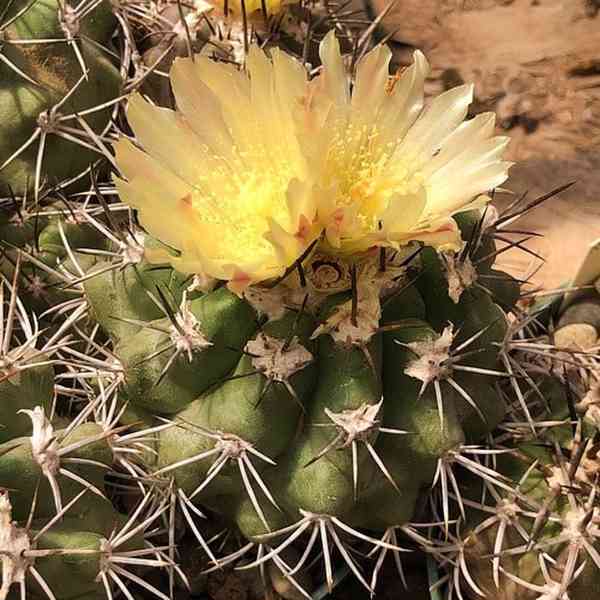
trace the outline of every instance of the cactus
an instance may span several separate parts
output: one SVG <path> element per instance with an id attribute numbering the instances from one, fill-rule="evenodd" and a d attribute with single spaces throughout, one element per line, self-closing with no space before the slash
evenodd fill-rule
<path id="1" fill-rule="evenodd" d="M 38 199 L 43 186 L 52 187 L 75 179 L 101 157 L 113 161 L 106 135 L 111 128 L 110 118 L 121 91 L 120 65 L 114 63 L 111 37 L 117 23 L 107 3 L 64 3 L 52 0 L 34 2 L 6 1 L 1 12 L 0 29 L 2 39 L 0 74 L 1 85 L 0 114 L 3 124 L 1 146 L 0 187 L 12 189 L 16 194 L 33 189 Z"/>
<path id="2" fill-rule="evenodd" d="M 77 414 L 60 414 L 56 413 L 55 368 L 61 362 L 57 354 L 70 344 L 66 336 L 54 336 L 42 342 L 37 320 L 25 309 L 18 296 L 20 261 L 16 267 L 13 283 L 2 281 L 0 291 L 2 301 L 0 391 L 2 395 L 2 446 L 0 460 L 0 475 L 3 491 L 0 497 L 0 543 L 2 547 L 2 582 L 0 598 L 8 598 L 13 586 L 21 589 L 21 598 L 40 593 L 51 598 L 74 598 L 103 593 L 109 580 L 114 582 L 138 578 L 125 566 L 130 555 L 140 564 L 161 564 L 155 558 L 157 550 L 144 544 L 143 533 L 169 505 L 158 505 L 155 498 L 146 496 L 136 511 L 139 521 L 134 521 L 114 508 L 104 475 L 127 445 L 118 438 L 123 429 L 109 419 L 100 418 L 111 406 L 93 405 Z M 98 418 L 92 421 L 88 419 L 91 410 L 99 410 Z"/>
<path id="3" fill-rule="evenodd" d="M 494 136 L 494 117 L 485 113 L 465 121 L 473 89 L 461 85 L 426 104 L 422 95 L 429 64 L 419 51 L 403 73 L 389 74 L 390 51 L 370 40 L 374 25 L 361 25 L 340 7 L 318 2 L 217 4 L 131 1 L 68 3 L 10 1 L 0 15 L 5 96 L 24 113 L 3 129 L 0 180 L 8 190 L 0 221 L 0 444 L 0 552 L 3 568 L 0 596 L 60 599 L 132 597 L 138 592 L 162 599 L 200 590 L 204 578 L 233 568 L 255 587 L 254 568 L 262 575 L 262 587 L 286 598 L 310 597 L 318 585 L 330 592 L 344 569 L 371 595 L 391 558 L 404 585 L 425 559 L 446 597 L 583 598 L 598 584 L 595 436 L 599 422 L 595 347 L 599 326 L 595 292 L 578 298 L 554 321 L 523 312 L 520 283 L 493 265 L 505 248 L 522 247 L 524 234 L 510 224 L 544 200 L 517 201 L 500 214 L 486 194 L 504 182 L 510 164 L 501 159 L 507 139 Z M 15 88 L 39 104 L 15 104 Z M 57 119 L 48 130 L 40 125 L 39 114 Z"/>
<path id="4" fill-rule="evenodd" d="M 384 531 L 410 521 L 421 493 L 432 483 L 437 472 L 445 483 L 455 461 L 477 470 L 478 463 L 460 453 L 462 447 L 485 438 L 504 417 L 503 401 L 490 380 L 507 375 L 496 367 L 507 329 L 505 312 L 514 306 L 511 277 L 490 270 L 495 255 L 492 214 L 473 209 L 454 221 L 437 214 L 435 224 L 416 227 L 414 232 L 387 229 L 353 240 L 350 228 L 345 248 L 340 246 L 340 223 L 352 227 L 351 219 L 334 207 L 335 221 L 318 225 L 308 198 L 295 209 L 298 226 L 295 242 L 272 222 L 266 234 L 276 251 L 253 238 L 263 225 L 250 213 L 246 247 L 235 248 L 236 229 L 222 231 L 219 254 L 230 252 L 238 264 L 202 259 L 185 239 L 167 233 L 143 200 L 150 191 L 136 169 L 158 158 L 182 174 L 187 164 L 176 165 L 157 143 L 158 127 L 170 125 L 173 115 L 133 98 L 127 114 L 140 139 L 156 156 L 143 155 L 126 142 L 117 145 L 117 159 L 129 181 L 116 181 L 124 198 L 139 208 L 141 222 L 168 247 L 145 235 L 145 251 L 128 264 L 114 245 L 108 247 L 115 258 L 93 266 L 83 288 L 93 318 L 111 338 L 121 373 L 121 394 L 131 407 L 164 423 L 157 435 L 158 454 L 150 475 L 175 485 L 180 510 L 216 568 L 240 557 L 239 552 L 218 560 L 193 520 L 200 507 L 220 513 L 250 541 L 244 550 L 263 549 L 244 569 L 272 561 L 291 577 L 303 566 L 317 542 L 322 549 L 327 585 L 332 586 L 332 548 L 339 554 L 368 590 L 374 585 L 363 577 L 347 547 L 352 537 L 372 544 L 375 549 L 399 552 L 398 546 L 361 530 Z M 173 78 L 177 100 L 183 110 L 193 107 L 194 98 L 184 93 L 195 67 L 212 72 L 208 59 L 176 63 Z M 420 55 L 399 86 L 399 94 L 417 93 L 427 65 Z M 311 537 L 294 570 L 285 567 L 281 553 L 305 532 Z M 194 202 L 164 169 L 155 169 L 163 194 L 179 194 L 190 212 Z M 320 48 L 333 70 L 342 58 L 331 34 Z M 385 53 L 366 56 L 364 69 L 387 69 Z M 446 102 L 456 102 L 459 120 L 470 91 L 455 90 Z M 271 66 L 255 50 L 250 68 L 256 77 Z M 483 116 L 470 125 L 485 137 L 490 129 L 489 117 Z M 490 175 L 495 182 L 507 168 L 493 156 Z M 448 248 L 430 251 L 408 241 L 424 239 Z M 488 279 L 505 293 L 497 300 L 485 284 Z M 186 282 L 169 264 L 192 272 Z M 294 67 L 284 55 L 276 55 L 282 69 Z M 181 129 L 193 149 L 195 130 Z M 368 249 L 378 236 L 385 242 L 377 252 Z M 260 265 L 248 251 L 252 246 L 263 257 Z M 297 168 L 307 159 L 298 145 Z M 288 135 L 294 145 L 295 124 L 290 120 Z M 491 139 L 495 155 L 505 142 Z M 214 280 L 230 278 L 229 286 L 219 286 Z M 214 209 L 217 222 L 230 218 Z M 144 287 L 131 295 L 135 279 Z M 270 201 L 279 202 L 276 187 Z M 325 231 L 319 246 L 318 227 Z M 215 235 L 206 229 L 207 244 Z M 469 191 L 466 202 L 481 189 Z"/>

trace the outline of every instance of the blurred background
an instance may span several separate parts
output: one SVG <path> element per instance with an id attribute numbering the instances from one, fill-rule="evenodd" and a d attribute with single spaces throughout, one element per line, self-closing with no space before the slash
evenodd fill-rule
<path id="1" fill-rule="evenodd" d="M 538 271 L 539 261 L 520 251 L 508 251 L 500 257 L 504 267 L 520 277 L 533 276 L 533 284 L 555 287 L 572 275 L 591 241 L 600 238 L 600 0 L 396 0 L 382 21 L 380 37 L 389 36 L 397 68 L 408 65 L 415 47 L 421 49 L 429 59 L 432 70 L 427 92 L 432 95 L 464 82 L 475 82 L 473 113 L 492 110 L 498 115 L 498 133 L 510 136 L 509 159 L 517 162 L 506 187 L 520 194 L 527 191 L 531 199 L 574 180 L 575 185 L 533 211 L 519 223 L 521 228 L 543 233 L 544 238 L 529 241 L 528 245 L 548 261 Z M 372 17 L 389 7 L 389 0 L 366 0 Z M 497 195 L 496 202 L 500 206 L 514 199 L 506 195 Z"/>

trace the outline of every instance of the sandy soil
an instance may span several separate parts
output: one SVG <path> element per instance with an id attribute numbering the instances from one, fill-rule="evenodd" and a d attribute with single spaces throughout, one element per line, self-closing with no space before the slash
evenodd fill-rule
<path id="1" fill-rule="evenodd" d="M 510 158 L 517 162 L 507 187 L 519 193 L 527 191 L 532 198 L 570 181 L 577 181 L 575 186 L 530 214 L 521 225 L 546 235 L 544 240 L 533 240 L 528 244 L 549 261 L 534 277 L 535 284 L 555 286 L 573 273 L 591 241 L 600 237 L 600 0 L 398 0 L 384 21 L 384 32 L 392 35 L 398 67 L 409 63 L 414 48 L 423 49 L 432 65 L 432 76 L 428 84 L 428 92 L 433 94 L 463 82 L 474 81 L 476 88 L 475 112 L 493 110 L 498 114 L 498 131 L 514 138 L 509 149 Z M 501 256 L 501 262 L 514 273 L 524 275 L 536 267 L 526 254 L 511 252 Z M 390 0 L 370 0 L 374 12 L 380 12 Z"/>

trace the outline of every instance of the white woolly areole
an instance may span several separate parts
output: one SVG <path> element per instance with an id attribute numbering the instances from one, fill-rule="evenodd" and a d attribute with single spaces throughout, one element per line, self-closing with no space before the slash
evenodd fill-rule
<path id="1" fill-rule="evenodd" d="M 186 354 L 190 363 L 192 360 L 192 354 L 196 351 L 201 351 L 213 345 L 211 341 L 209 341 L 201 330 L 199 321 L 191 311 L 189 302 L 186 299 L 186 293 L 184 293 L 184 297 L 179 310 L 175 316 L 176 324 L 171 325 L 170 337 L 178 352 L 182 352 Z"/>
<path id="2" fill-rule="evenodd" d="M 205 15 L 213 10 L 213 6 L 206 2 L 198 0 L 194 0 L 193 5 L 193 10 L 188 14 L 184 18 L 185 23 L 180 20 L 177 21 L 172 30 L 174 35 L 181 41 L 186 41 L 189 35 L 190 41 L 195 42 L 197 39 L 197 31 L 201 22 L 205 19 Z"/>
<path id="3" fill-rule="evenodd" d="M 569 600 L 569 597 L 566 592 L 563 591 L 561 582 L 547 582 L 543 587 L 545 591 L 538 596 L 536 600 Z"/>
<path id="4" fill-rule="evenodd" d="M 20 583 L 25 580 L 27 569 L 34 562 L 25 556 L 25 552 L 31 549 L 31 542 L 26 529 L 18 527 L 16 522 L 12 521 L 12 507 L 7 493 L 3 492 L 0 496 L 0 559 L 2 563 L 2 585 L 0 589 L 0 598 L 6 598 L 12 583 Z"/>
<path id="5" fill-rule="evenodd" d="M 112 568 L 111 558 L 113 549 L 110 541 L 105 538 L 100 539 L 99 572 L 96 581 L 101 581 L 101 574 L 109 572 Z"/>
<path id="6" fill-rule="evenodd" d="M 37 299 L 42 298 L 46 290 L 47 285 L 43 278 L 40 275 L 36 274 L 29 277 L 25 284 L 27 291 Z"/>
<path id="7" fill-rule="evenodd" d="M 138 264 L 143 260 L 145 251 L 144 244 L 145 235 L 139 232 L 134 235 L 133 239 L 128 239 L 127 242 L 120 242 L 120 248 L 123 258 L 123 262 L 126 264 Z"/>
<path id="8" fill-rule="evenodd" d="M 361 264 L 357 270 L 357 298 L 355 320 L 353 320 L 352 299 L 339 306 L 333 315 L 317 328 L 312 335 L 313 339 L 325 333 L 329 333 L 336 343 L 347 345 L 356 345 L 361 346 L 366 345 L 378 330 L 381 316 L 380 292 L 390 279 L 390 273 L 379 271 L 375 261 Z"/>
<path id="9" fill-rule="evenodd" d="M 356 409 L 345 410 L 339 413 L 335 413 L 326 408 L 324 410 L 326 414 L 337 427 L 346 434 L 346 438 L 343 443 L 343 447 L 351 445 L 353 441 L 357 439 L 361 440 L 366 438 L 372 431 L 378 428 L 379 424 L 377 417 L 382 405 L 383 400 L 374 405 L 364 404 Z"/>
<path id="10" fill-rule="evenodd" d="M 313 356 L 299 341 L 295 335 L 286 346 L 286 341 L 266 335 L 260 332 L 257 337 L 246 344 L 245 350 L 252 355 L 251 364 L 269 379 L 280 382 L 286 381 L 292 375 L 306 366 L 313 361 Z"/>
<path id="11" fill-rule="evenodd" d="M 597 525 L 600 514 L 598 507 L 594 507 L 591 512 L 583 507 L 577 506 L 566 511 L 561 517 L 562 529 L 561 535 L 568 535 L 570 541 L 578 541 L 579 539 L 587 536 L 592 538 L 599 534 Z"/>
<path id="12" fill-rule="evenodd" d="M 221 14 L 213 14 L 210 19 L 216 31 L 226 31 L 227 34 L 224 40 L 222 36 L 211 36 L 211 39 L 218 43 L 208 43 L 204 45 L 200 53 L 201 56 L 205 55 L 211 57 L 215 51 L 218 56 L 227 57 L 234 63 L 239 65 L 244 64 L 246 57 L 246 51 L 248 31 L 245 27 L 242 19 L 230 19 Z"/>
<path id="13" fill-rule="evenodd" d="M 444 262 L 448 286 L 448 295 L 456 305 L 459 302 L 463 292 L 474 284 L 477 279 L 477 272 L 468 255 L 461 259 L 460 254 L 456 254 L 451 251 L 440 253 Z"/>
<path id="14" fill-rule="evenodd" d="M 507 520 L 511 520 L 517 517 L 521 513 L 523 512 L 519 505 L 514 501 L 510 500 L 506 498 L 502 498 L 496 505 L 497 512 L 500 517 Z"/>
<path id="15" fill-rule="evenodd" d="M 81 23 L 77 10 L 73 7 L 66 3 L 61 5 L 62 7 L 59 13 L 59 23 L 63 31 L 69 39 L 79 35 Z"/>
<path id="16" fill-rule="evenodd" d="M 437 379 L 442 379 L 450 373 L 450 368 L 444 364 L 450 358 L 450 350 L 454 337 L 452 325 L 447 326 L 439 337 L 417 342 L 412 342 L 405 345 L 419 357 L 409 362 L 404 373 L 427 384 Z"/>
<path id="17" fill-rule="evenodd" d="M 392 258 L 388 257 L 388 249 L 383 249 L 386 253 L 386 262 L 385 271 L 379 271 L 377 275 L 380 282 L 380 298 L 386 298 L 399 289 L 404 287 L 408 282 L 406 262 L 409 261 L 411 266 L 422 265 L 419 254 L 415 255 L 418 249 L 418 245 L 414 244 L 410 244 L 398 251 L 394 251 Z"/>
<path id="18" fill-rule="evenodd" d="M 46 418 L 44 410 L 42 406 L 37 406 L 32 410 L 23 409 L 18 412 L 27 414 L 30 418 L 32 422 L 32 434 L 30 440 L 33 458 L 40 467 L 44 475 L 49 479 L 53 479 L 60 467 L 59 445 L 56 439 L 53 427 L 49 420 Z"/>
<path id="19" fill-rule="evenodd" d="M 222 432 L 218 432 L 219 438 L 214 446 L 221 451 L 221 455 L 231 458 L 238 458 L 244 455 L 249 450 L 253 449 L 253 445 L 236 435 Z"/>
<path id="20" fill-rule="evenodd" d="M 201 273 L 196 273 L 193 277 L 191 282 L 186 289 L 187 292 L 190 293 L 198 291 L 205 292 L 209 292 L 213 290 L 218 280 Z"/>
<path id="21" fill-rule="evenodd" d="M 356 312 L 356 321 L 353 323 L 352 304 L 351 300 L 345 303 L 324 323 L 317 328 L 312 335 L 313 339 L 325 333 L 329 333 L 336 343 L 347 345 L 366 345 L 378 330 L 381 313 L 379 298 L 370 295 L 365 299 L 359 300 Z"/>
<path id="22" fill-rule="evenodd" d="M 0 376 L 8 377 L 8 381 L 11 381 L 18 386 L 19 380 L 13 379 L 13 376 L 18 374 L 19 372 L 15 365 L 15 361 L 8 355 L 3 355 L 5 356 L 0 356 Z"/>
<path id="23" fill-rule="evenodd" d="M 269 320 L 277 320 L 284 316 L 286 308 L 286 296 L 289 290 L 280 284 L 272 288 L 268 288 L 257 286 L 250 286 L 244 291 L 243 295 L 246 300 L 257 312 L 261 316 L 267 316 Z"/>
<path id="24" fill-rule="evenodd" d="M 560 490 L 571 487 L 574 482 L 592 483 L 585 467 L 585 463 L 582 459 L 582 463 L 578 467 L 571 481 L 568 480 L 567 474 L 565 474 L 560 466 L 553 466 L 549 467 L 550 474 L 546 478 L 547 485 L 553 490 Z"/>

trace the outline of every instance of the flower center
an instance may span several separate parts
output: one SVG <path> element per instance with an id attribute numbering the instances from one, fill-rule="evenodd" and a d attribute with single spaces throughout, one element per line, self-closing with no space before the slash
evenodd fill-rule
<path id="1" fill-rule="evenodd" d="M 211 258 L 235 263 L 247 260 L 248 256 L 255 256 L 257 261 L 267 259 L 273 252 L 272 246 L 263 236 L 270 230 L 269 217 L 288 230 L 292 228 L 286 195 L 290 180 L 301 175 L 303 170 L 301 162 L 285 148 L 267 148 L 263 143 L 234 148 L 232 156 L 228 159 L 216 156 L 211 156 L 211 166 L 199 176 L 193 193 L 184 200 L 193 209 L 194 217 L 204 223 L 217 226 L 218 232 L 210 242 Z"/>
<path id="2" fill-rule="evenodd" d="M 326 156 L 326 171 L 325 182 L 336 191 L 335 203 L 339 208 L 356 210 L 354 225 L 355 233 L 344 231 L 342 237 L 353 237 L 376 231 L 381 227 L 380 218 L 394 195 L 406 196 L 416 194 L 423 184 L 424 179 L 420 172 L 411 165 L 410 161 L 399 160 L 394 155 L 396 147 L 396 142 L 382 143 L 380 133 L 375 126 L 359 126 L 350 124 L 338 128 Z"/>

